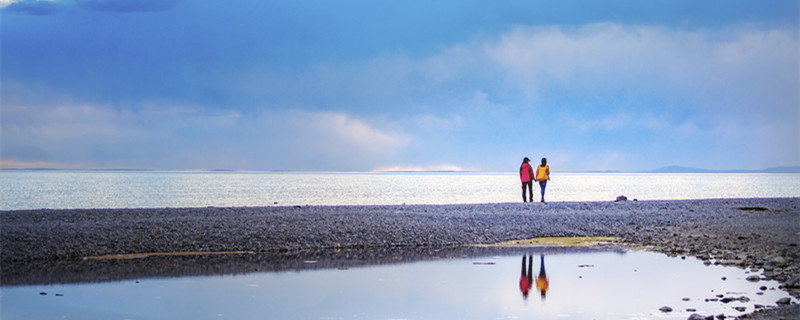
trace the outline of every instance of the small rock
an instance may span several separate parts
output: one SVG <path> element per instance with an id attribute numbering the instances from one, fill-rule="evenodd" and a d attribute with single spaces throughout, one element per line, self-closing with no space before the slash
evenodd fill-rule
<path id="1" fill-rule="evenodd" d="M 626 201 L 629 199 L 626 196 L 622 195 L 620 196 L 618 196 L 615 201 L 618 202 L 622 201 Z"/>
<path id="2" fill-rule="evenodd" d="M 789 305 L 791 303 L 791 299 L 789 297 L 785 297 L 776 301 L 777 304 L 780 305 Z"/>
<path id="3" fill-rule="evenodd" d="M 700 315 L 696 313 L 694 313 L 689 316 L 688 320 L 705 320 L 707 317 Z"/>
<path id="4" fill-rule="evenodd" d="M 658 310 L 665 313 L 672 312 L 673 310 L 672 308 L 668 306 L 663 306 L 665 307 L 662 307 Z"/>
<path id="5" fill-rule="evenodd" d="M 687 297 L 685 297 L 681 299 L 683 300 L 681 301 L 690 301 L 691 299 Z"/>
<path id="6" fill-rule="evenodd" d="M 45 292 L 41 292 L 38 294 L 43 295 L 47 295 L 47 293 Z"/>
<path id="7" fill-rule="evenodd" d="M 740 312 L 744 312 L 746 311 L 746 307 L 740 306 L 736 306 L 738 307 L 734 307 L 732 308 Z"/>
<path id="8" fill-rule="evenodd" d="M 746 280 L 752 282 L 757 282 L 761 280 L 761 277 L 757 275 L 751 275 L 747 277 Z"/>
<path id="9" fill-rule="evenodd" d="M 773 264 L 780 265 L 784 265 L 788 262 L 787 261 L 784 257 L 781 256 L 777 256 L 770 259 L 769 262 L 772 262 Z"/>

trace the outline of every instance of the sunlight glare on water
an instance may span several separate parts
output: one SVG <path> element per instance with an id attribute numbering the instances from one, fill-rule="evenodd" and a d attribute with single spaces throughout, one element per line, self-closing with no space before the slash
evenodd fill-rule
<path id="1" fill-rule="evenodd" d="M 36 209 L 200 207 L 213 206 L 261 206 L 282 205 L 382 205 L 407 204 L 447 204 L 521 202 L 520 178 L 514 173 L 348 173 L 326 172 L 184 172 L 162 171 L 0 171 L 0 210 Z M 610 201 L 621 195 L 642 200 L 778 197 L 800 197 L 800 174 L 656 174 L 634 173 L 562 173 L 554 172 L 547 186 L 547 201 Z M 534 185 L 534 193 L 538 195 L 539 187 Z"/>

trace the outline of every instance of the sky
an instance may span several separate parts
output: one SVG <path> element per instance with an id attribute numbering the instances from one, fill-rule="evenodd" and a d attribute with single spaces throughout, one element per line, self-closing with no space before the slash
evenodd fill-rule
<path id="1" fill-rule="evenodd" d="M 675 165 L 720 170 L 800 165 L 800 25 L 800 1 L 686 1 L 676 0 L 544 1 L 472 1 L 402 1 L 0 0 L 0 164 L 5 168 L 231 170 L 319 170 L 342 171 L 421 170 L 516 171 L 525 156 L 537 163 L 544 156 L 554 172 L 596 170 L 640 171 Z"/>

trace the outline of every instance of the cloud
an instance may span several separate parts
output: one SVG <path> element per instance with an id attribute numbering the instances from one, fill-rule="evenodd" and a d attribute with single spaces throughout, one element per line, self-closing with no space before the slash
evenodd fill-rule
<path id="1" fill-rule="evenodd" d="M 504 170 L 527 154 L 563 155 L 572 170 L 595 169 L 602 157 L 604 169 L 648 169 L 684 160 L 675 149 L 708 162 L 730 161 L 757 166 L 795 165 L 798 161 L 798 40 L 796 28 L 737 25 L 704 29 L 613 23 L 574 25 L 500 27 L 443 41 L 431 38 L 424 49 L 386 42 L 392 35 L 379 32 L 361 34 L 355 40 L 342 38 L 341 28 L 318 29 L 329 20 L 284 22 L 296 18 L 290 15 L 273 21 L 262 19 L 262 14 L 277 12 L 272 4 L 256 8 L 230 26 L 226 17 L 207 25 L 204 10 L 218 10 L 217 2 L 190 12 L 175 10 L 163 15 L 127 15 L 125 19 L 99 19 L 96 25 L 65 23 L 91 10 L 115 12 L 151 12 L 172 9 L 180 1 L 87 1 L 69 2 L 83 8 L 51 19 L 66 26 L 56 31 L 44 23 L 26 33 L 17 25 L 4 26 L 3 127 L 4 156 L 22 161 L 89 162 L 173 168 L 368 170 L 376 168 L 435 168 L 439 163 L 486 170 Z M 34 1 L 7 2 L 3 13 L 16 5 L 42 5 Z M 299 40 L 297 33 L 315 33 L 314 37 Z M 185 28 L 171 28 L 179 15 Z"/>
<path id="2" fill-rule="evenodd" d="M 78 6 L 84 8 L 91 10 L 115 12 L 119 13 L 142 12 L 155 12 L 167 10 L 173 7 L 182 0 L 76 0 Z"/>
<path id="3" fill-rule="evenodd" d="M 779 108 L 786 108 L 796 100 L 797 77 L 798 51 L 797 31 L 792 29 L 768 29 L 733 28 L 721 30 L 686 30 L 656 26 L 629 26 L 612 23 L 604 23 L 573 27 L 517 27 L 486 46 L 486 54 L 506 72 L 507 83 L 536 96 L 544 90 L 555 87 L 568 87 L 577 92 L 583 91 L 590 95 L 607 94 L 648 95 L 660 98 L 667 98 L 676 94 L 694 103 L 712 102 L 721 97 L 740 109 L 750 109 L 755 101 L 777 101 Z M 697 105 L 688 105 L 683 108 L 697 108 Z"/>
<path id="4" fill-rule="evenodd" d="M 93 11 L 100 11 L 120 13 L 145 12 L 156 12 L 168 10 L 180 3 L 183 0 L 76 0 L 73 2 L 61 3 L 57 0 L 0 0 L 0 8 L 7 12 L 35 15 L 43 16 L 57 14 L 62 7 L 78 6 L 77 7 Z"/>
<path id="5" fill-rule="evenodd" d="M 26 14 L 42 16 L 55 14 L 59 9 L 56 0 L 2 0 L 0 3 L 0 8 L 5 12 Z"/>
<path id="6" fill-rule="evenodd" d="M 767 144 L 775 150 L 762 150 L 767 154 L 782 153 L 782 163 L 796 163 L 798 139 L 797 134 L 784 134 L 798 128 L 798 37 L 795 29 L 760 29 L 743 26 L 718 30 L 688 30 L 658 26 L 645 26 L 605 23 L 571 27 L 518 27 L 485 45 L 486 55 L 505 72 L 505 84 L 515 87 L 526 97 L 541 104 L 549 104 L 551 109 L 545 112 L 556 123 L 566 123 L 579 132 L 593 132 L 592 142 L 601 145 L 613 144 L 615 140 L 601 141 L 604 133 L 625 133 L 639 136 L 639 140 L 628 137 L 625 141 L 660 141 L 676 149 L 688 141 L 703 139 L 717 149 L 732 148 L 741 154 Z M 619 139 L 618 135 L 610 134 L 607 139 Z M 713 148 L 704 148 L 700 154 Z"/>
<path id="7" fill-rule="evenodd" d="M 379 129 L 372 125 L 361 120 L 353 118 L 343 113 L 308 113 L 300 112 L 294 120 L 302 122 L 302 127 L 306 129 L 310 134 L 307 141 L 310 145 L 316 148 L 326 149 L 330 152 L 346 156 L 377 156 L 383 154 L 394 154 L 407 146 L 411 140 L 407 135 L 397 132 L 390 132 L 385 129 Z"/>

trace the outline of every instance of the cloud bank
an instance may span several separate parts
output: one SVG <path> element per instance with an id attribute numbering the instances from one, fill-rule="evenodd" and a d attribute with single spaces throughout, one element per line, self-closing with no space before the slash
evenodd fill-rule
<path id="1" fill-rule="evenodd" d="M 276 16 L 286 8 L 275 5 L 253 16 L 228 8 L 238 23 L 230 24 L 225 15 L 211 16 L 214 24 L 189 14 L 216 7 L 210 4 L 175 1 L 125 1 L 89 0 L 73 2 L 77 9 L 54 14 L 64 3 L 35 1 L 4 2 L 4 12 L 25 12 L 42 16 L 11 16 L 4 22 L 2 86 L 2 161 L 12 164 L 39 164 L 46 167 L 286 170 L 383 170 L 394 168 L 464 168 L 493 171 L 513 171 L 523 157 L 546 157 L 560 170 L 645 170 L 673 164 L 714 169 L 756 169 L 800 164 L 798 32 L 796 26 L 733 24 L 708 28 L 611 22 L 552 25 L 515 24 L 502 29 L 479 32 L 421 50 L 385 44 L 387 33 L 347 40 L 348 33 L 329 35 L 311 23 L 291 24 L 261 18 L 265 11 Z M 104 18 L 89 26 L 76 24 L 88 10 Z M 17 22 L 26 20 L 32 27 L 23 32 Z"/>

